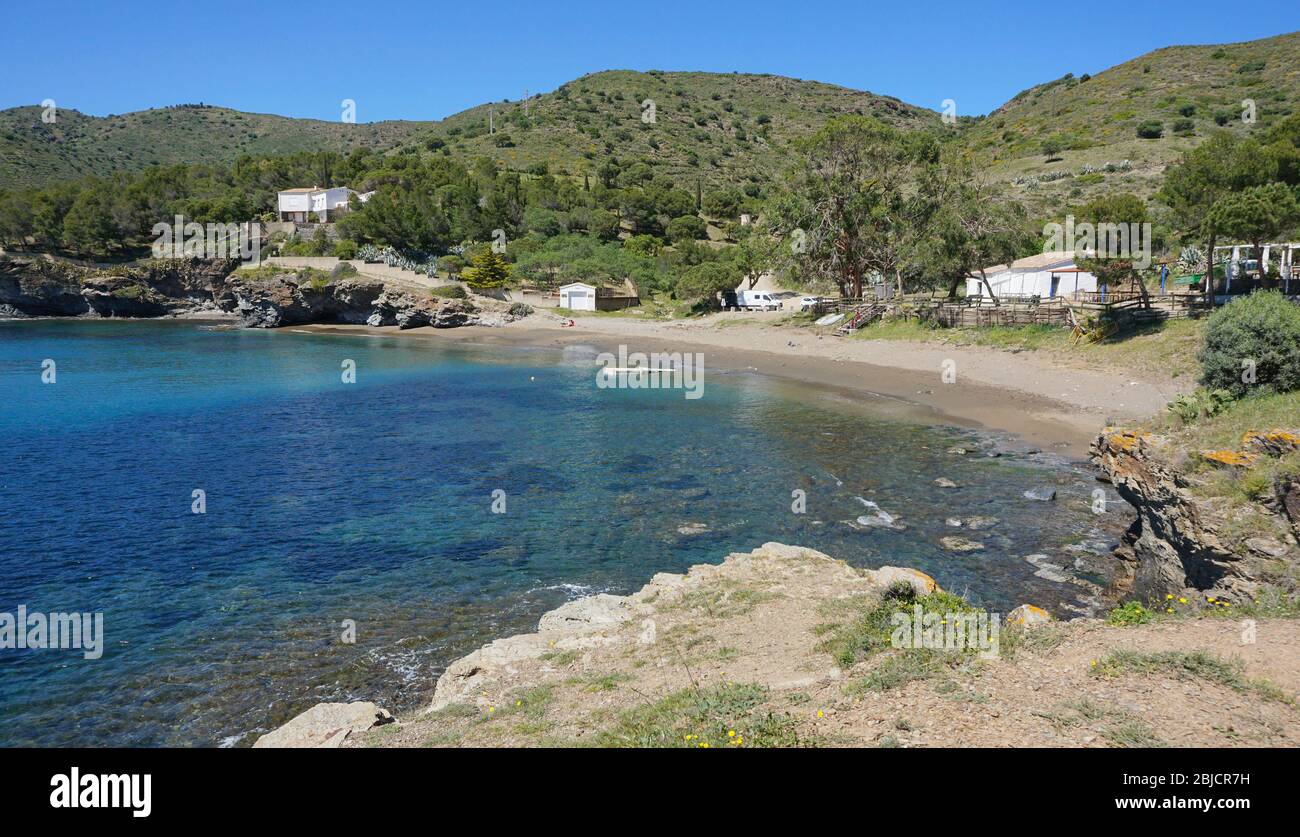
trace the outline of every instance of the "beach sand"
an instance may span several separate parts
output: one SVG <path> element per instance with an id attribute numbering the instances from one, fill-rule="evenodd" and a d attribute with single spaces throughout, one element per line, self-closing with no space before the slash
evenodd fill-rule
<path id="1" fill-rule="evenodd" d="M 949 424 L 1009 432 L 1030 445 L 1082 459 L 1089 443 L 1105 424 L 1144 419 L 1162 410 L 1170 399 L 1191 385 L 1170 380 L 1154 381 L 1058 365 L 1043 353 L 1015 353 L 991 348 L 842 338 L 797 329 L 776 327 L 757 318 L 740 320 L 715 317 L 686 321 L 646 321 L 600 316 L 575 318 L 575 327 L 562 327 L 564 320 L 546 311 L 500 328 L 474 326 L 449 329 L 322 325 L 300 326 L 288 330 L 422 339 L 475 345 L 562 349 L 568 346 L 589 346 L 599 351 L 616 351 L 621 344 L 630 352 L 702 352 L 706 370 L 754 373 L 836 391 L 851 399 L 862 400 L 868 394 L 906 403 L 912 416 Z M 944 384 L 941 376 L 946 361 L 953 361 L 956 381 Z"/>

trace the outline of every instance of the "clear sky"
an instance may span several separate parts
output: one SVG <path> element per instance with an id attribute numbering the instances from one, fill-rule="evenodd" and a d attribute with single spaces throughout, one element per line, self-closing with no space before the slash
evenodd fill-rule
<path id="1" fill-rule="evenodd" d="M 11 0 L 0 15 L 0 108 L 54 99 L 59 107 L 100 115 L 194 101 L 287 116 L 339 119 L 341 99 L 355 100 L 357 121 L 440 118 L 477 104 L 546 91 L 586 73 L 607 69 L 767 72 L 870 90 L 937 110 L 950 97 L 961 114 L 986 113 L 1027 87 L 1069 73 L 1093 73 L 1161 46 L 1250 40 L 1300 29 L 1300 4 L 1293 0 L 1137 0 L 1073 2 L 976 2 L 768 0 L 707 0 L 646 2 L 566 0 L 550 3 L 297 0 L 209 3 L 126 0 L 75 2 Z"/>

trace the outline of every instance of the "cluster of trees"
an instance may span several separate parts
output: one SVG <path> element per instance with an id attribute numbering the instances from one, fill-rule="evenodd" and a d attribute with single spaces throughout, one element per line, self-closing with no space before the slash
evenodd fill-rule
<path id="1" fill-rule="evenodd" d="M 150 243 L 154 224 L 171 221 L 177 214 L 200 223 L 238 223 L 256 219 L 274 207 L 277 191 L 304 184 L 331 185 L 348 182 L 375 163 L 379 156 L 362 149 L 347 156 L 330 153 L 302 153 L 270 158 L 243 157 L 231 166 L 179 165 L 152 167 L 141 172 L 52 185 L 36 190 L 0 192 L 0 244 L 22 250 L 33 243 L 37 248 L 86 256 L 132 255 Z"/>
<path id="2" fill-rule="evenodd" d="M 1207 275 L 1213 276 L 1214 262 L 1213 249 L 1220 240 L 1227 239 L 1252 243 L 1262 266 L 1262 245 L 1300 225 L 1300 113 L 1278 123 L 1259 138 L 1225 131 L 1215 134 L 1183 156 L 1179 162 L 1168 169 L 1157 197 L 1172 210 L 1176 236 L 1185 242 L 1204 243 Z"/>
<path id="3" fill-rule="evenodd" d="M 294 252 L 353 254 L 361 243 L 439 259 L 440 268 L 498 284 L 508 279 L 549 287 L 572 279 L 618 282 L 629 278 L 644 291 L 667 291 L 686 299 L 706 299 L 768 269 L 784 270 L 796 284 L 858 296 L 867 282 L 893 282 L 901 289 L 946 289 L 950 295 L 981 268 L 1042 250 L 1041 226 L 984 176 L 965 150 L 935 132 L 898 130 L 864 116 L 840 116 L 797 143 L 794 163 L 765 195 L 754 184 L 703 192 L 699 181 L 687 188 L 658 173 L 648 161 L 609 158 L 584 175 L 557 174 L 539 163 L 524 171 L 506 170 L 487 157 L 464 162 L 444 154 L 302 153 L 263 159 L 243 157 L 230 167 L 187 165 L 156 167 L 138 173 L 0 194 L 0 244 L 100 256 L 129 255 L 148 245 L 153 225 L 182 214 L 188 221 L 230 223 L 272 217 L 276 191 L 300 185 L 346 185 L 375 194 L 339 220 L 340 243 L 319 239 L 289 243 Z M 1207 253 L 1225 236 L 1259 245 L 1300 224 L 1300 114 L 1280 123 L 1258 138 L 1225 131 L 1207 139 L 1168 171 L 1158 197 L 1157 227 L 1171 240 L 1204 242 Z M 1145 200 L 1119 193 L 1071 209 L 1077 221 L 1142 224 L 1152 219 Z M 1111 283 L 1135 274 L 1129 261 L 1098 261 L 1087 265 Z M 719 220 L 731 239 L 724 248 L 706 241 L 706 217 Z M 741 212 L 756 215 L 755 225 L 737 224 Z"/>
<path id="4" fill-rule="evenodd" d="M 969 157 L 929 132 L 901 132 L 869 118 L 849 116 L 831 120 L 822 130 L 798 143 L 799 161 L 786 173 L 782 188 L 771 201 L 764 216 L 764 226 L 780 244 L 772 251 L 773 260 L 806 283 L 835 286 L 842 295 L 860 296 L 865 281 L 889 281 L 900 287 L 947 287 L 951 296 L 967 275 L 1033 250 L 1034 242 L 1019 204 L 1000 199 L 999 190 L 982 178 Z"/>
<path id="5" fill-rule="evenodd" d="M 374 196 L 339 219 L 340 242 L 332 242 L 319 230 L 315 238 L 284 243 L 286 254 L 354 256 L 360 243 L 436 258 L 449 274 L 482 281 L 484 287 L 497 286 L 507 277 L 544 286 L 574 279 L 618 282 L 630 277 L 641 289 L 673 292 L 684 274 L 704 264 L 713 265 L 710 272 L 695 270 L 692 288 L 699 288 L 706 272 L 716 285 L 747 272 L 735 256 L 708 244 L 703 211 L 735 231 L 741 210 L 756 211 L 756 198 L 737 188 L 704 193 L 698 180 L 692 190 L 679 186 L 643 161 L 621 162 L 611 156 L 590 175 L 554 175 L 542 164 L 523 172 L 503 169 L 487 157 L 465 163 L 445 155 L 380 155 L 360 149 L 347 156 L 330 153 L 303 153 L 264 159 L 244 157 L 230 167 L 178 165 L 24 191 L 0 192 L 0 244 L 18 249 L 32 248 L 90 257 L 125 257 L 142 254 L 152 239 L 152 226 L 180 215 L 187 221 L 233 223 L 254 219 L 273 220 L 276 192 L 306 183 L 321 186 L 346 185 Z M 506 244 L 499 260 L 488 259 L 489 243 Z"/>

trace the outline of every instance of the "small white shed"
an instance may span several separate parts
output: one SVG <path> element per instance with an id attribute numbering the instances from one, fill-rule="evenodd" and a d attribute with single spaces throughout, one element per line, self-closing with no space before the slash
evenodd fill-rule
<path id="1" fill-rule="evenodd" d="M 596 287 L 579 281 L 562 286 L 559 290 L 560 298 L 559 307 L 573 310 L 596 311 Z"/>

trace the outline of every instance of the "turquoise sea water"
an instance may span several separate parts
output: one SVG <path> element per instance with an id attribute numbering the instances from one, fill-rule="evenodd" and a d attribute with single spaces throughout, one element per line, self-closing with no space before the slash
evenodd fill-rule
<path id="1" fill-rule="evenodd" d="M 833 394 L 791 389 L 755 376 L 706 373 L 704 398 L 687 400 L 680 391 L 600 389 L 587 353 L 450 346 L 429 340 L 239 330 L 191 322 L 0 322 L 0 402 L 5 450 L 0 465 L 0 610 L 104 612 L 103 658 L 88 661 L 76 650 L 0 650 L 0 745 L 242 745 L 317 701 L 365 698 L 402 710 L 426 701 L 441 666 L 492 638 L 532 629 L 541 613 L 581 594 L 634 591 L 658 571 L 677 571 L 773 540 L 815 547 L 860 566 L 915 565 L 994 610 L 1029 601 L 1050 606 L 1077 604 L 1081 588 L 1036 577 L 1023 555 L 1042 552 L 1065 564 L 1097 530 L 1087 504 L 1095 484 L 1086 472 L 1039 455 L 953 456 L 947 447 L 988 443 L 970 431 L 922 426 Z M 979 538 L 988 548 L 975 556 L 954 556 L 937 543 L 950 533 Z M 999 525 L 973 535 L 944 523 L 951 516 L 997 516 Z M 904 529 L 862 526 L 866 500 L 897 516 Z M 1057 503 L 1026 501 L 1021 492 L 1037 484 L 1057 487 Z M 807 514 L 790 511 L 795 488 L 807 493 Z M 341 382 L 341 363 L 356 361 L 357 383 Z M 56 361 L 57 382 L 42 383 L 43 360 Z M 191 512 L 195 488 L 206 493 L 206 514 Z M 341 642 L 345 619 L 356 624 L 356 643 Z M 496 490 L 505 491 L 506 513 L 491 511 Z M 963 486 L 954 492 L 932 484 L 941 475 Z M 678 531 L 692 522 L 708 524 L 702 535 Z"/>

